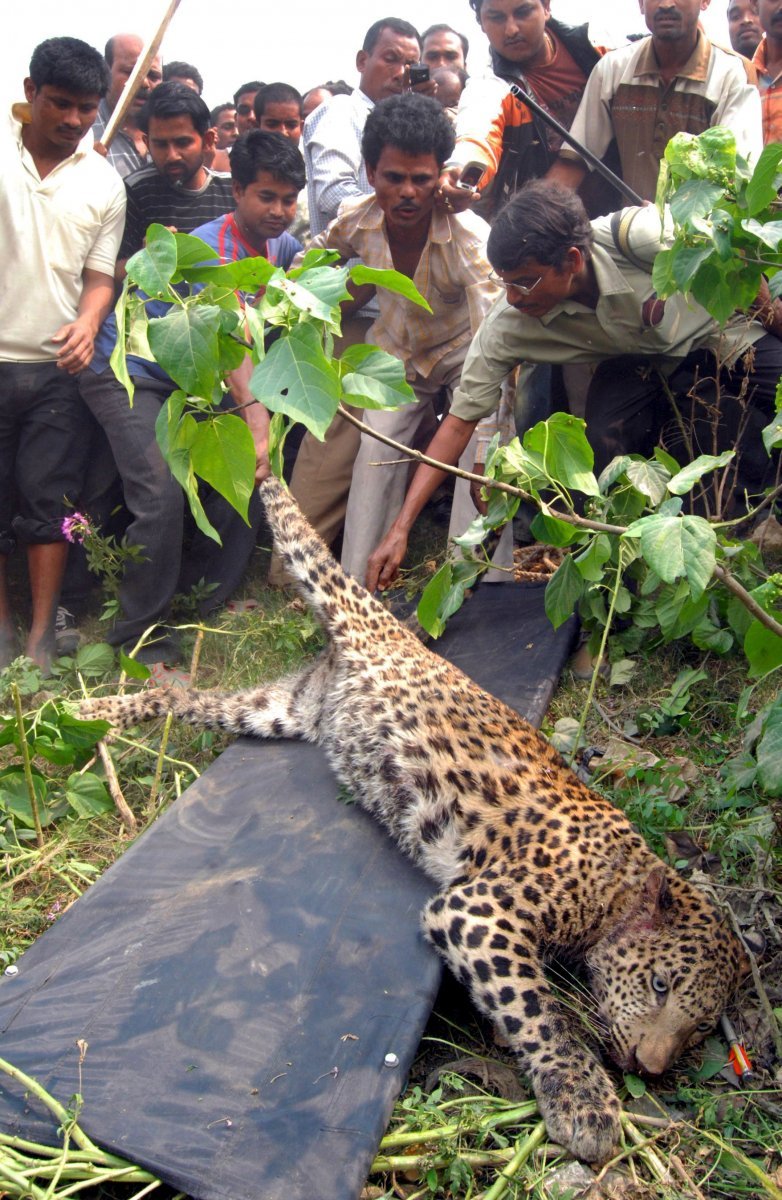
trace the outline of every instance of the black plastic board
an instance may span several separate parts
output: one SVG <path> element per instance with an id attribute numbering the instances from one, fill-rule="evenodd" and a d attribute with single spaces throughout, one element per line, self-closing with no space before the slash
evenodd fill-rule
<path id="1" fill-rule="evenodd" d="M 228 750 L 25 955 L 17 975 L 0 979 L 0 1055 L 33 1076 L 64 1104 L 79 1088 L 77 1040 L 89 1042 L 82 1070 L 83 1127 L 96 1142 L 153 1170 L 177 1189 L 206 1200 L 353 1200 L 359 1193 L 436 995 L 441 966 L 418 933 L 418 911 L 432 888 L 360 809 L 342 803 L 321 751 L 302 743 L 240 741 Z M 538 722 L 571 644 L 572 629 L 554 635 L 542 614 L 542 590 L 486 584 L 455 618 L 437 649 Z M 55 1139 L 49 1115 L 0 1075 L 0 1128 L 36 1140 Z M 396 1054 L 399 1066 L 384 1066 L 385 1054 Z"/>

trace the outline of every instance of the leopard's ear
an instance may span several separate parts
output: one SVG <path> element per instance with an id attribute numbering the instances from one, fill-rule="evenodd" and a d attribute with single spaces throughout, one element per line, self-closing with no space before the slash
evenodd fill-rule
<path id="1" fill-rule="evenodd" d="M 630 916 L 631 922 L 646 929 L 658 928 L 670 921 L 670 910 L 674 903 L 669 885 L 666 868 L 662 864 L 653 868 L 645 880 L 636 904 Z"/>

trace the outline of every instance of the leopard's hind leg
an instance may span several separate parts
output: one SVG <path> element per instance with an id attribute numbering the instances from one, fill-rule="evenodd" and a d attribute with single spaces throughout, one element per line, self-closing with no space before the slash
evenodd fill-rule
<path id="1" fill-rule="evenodd" d="M 128 728 L 141 722 L 172 713 L 179 719 L 199 727 L 218 728 L 232 733 L 264 738 L 286 737 L 318 741 L 323 702 L 328 692 L 332 669 L 331 656 L 327 653 L 297 673 L 270 684 L 232 693 L 213 691 L 191 691 L 176 687 L 147 690 L 127 695 L 88 699 L 81 702 L 78 713 L 81 717 L 106 719 L 116 728 Z"/>

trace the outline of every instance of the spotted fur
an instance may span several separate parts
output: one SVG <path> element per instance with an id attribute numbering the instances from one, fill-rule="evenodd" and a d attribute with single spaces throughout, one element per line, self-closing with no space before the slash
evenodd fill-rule
<path id="1" fill-rule="evenodd" d="M 125 726 L 170 712 L 187 721 L 258 737 L 296 737 L 321 744 L 337 776 L 385 827 L 401 848 L 441 886 L 421 917 L 425 934 L 516 1054 L 529 1078 L 551 1137 L 588 1162 L 608 1158 L 619 1134 L 619 1103 L 609 1075 L 580 1039 L 543 973 L 546 956 L 564 953 L 584 961 L 608 1053 L 624 1069 L 658 1074 L 711 1030 L 748 963 L 739 942 L 710 900 L 654 855 L 622 813 L 577 780 L 554 749 L 520 716 L 429 650 L 338 566 L 279 481 L 270 478 L 261 488 L 276 547 L 329 637 L 321 658 L 279 683 L 232 694 L 159 690 L 84 702 L 82 712 Z"/>

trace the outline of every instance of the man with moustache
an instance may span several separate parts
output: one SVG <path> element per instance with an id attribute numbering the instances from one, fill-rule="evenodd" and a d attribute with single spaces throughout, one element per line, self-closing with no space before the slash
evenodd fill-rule
<path id="1" fill-rule="evenodd" d="M 143 166 L 149 159 L 143 133 L 138 123 L 138 117 L 152 90 L 162 82 L 161 60 L 159 54 L 151 62 L 144 78 L 141 82 L 121 127 L 115 133 L 106 155 L 110 164 L 124 177 Z M 143 48 L 143 41 L 138 35 L 123 33 L 112 36 L 105 45 L 104 55 L 110 74 L 109 90 L 105 98 L 101 100 L 93 130 L 95 141 L 99 142 L 129 77 Z"/>
<path id="2" fill-rule="evenodd" d="M 752 59 L 758 73 L 761 98 L 764 143 L 782 142 L 782 0 L 756 0 L 757 12 L 764 35 Z"/>
<path id="3" fill-rule="evenodd" d="M 473 213 L 455 215 L 436 208 L 438 177 L 453 147 L 452 126 L 439 104 L 429 97 L 407 94 L 382 100 L 367 117 L 362 140 L 362 152 L 373 195 L 345 201 L 327 230 L 312 241 L 312 246 L 338 250 L 343 260 L 358 257 L 369 266 L 396 270 L 411 278 L 432 309 L 431 314 L 397 295 L 381 290 L 377 295 L 379 314 L 366 339 L 402 360 L 418 401 L 394 412 L 366 410 L 362 417 L 369 426 L 407 445 L 426 440 L 436 427 L 435 401 L 443 388 L 449 394 L 457 384 L 469 342 L 498 294 L 484 250 L 489 226 Z M 395 516 L 403 500 L 408 473 L 406 462 L 398 462 L 398 453 L 362 433 L 350 484 L 341 564 L 351 575 L 363 580 L 369 554 Z"/>
<path id="4" fill-rule="evenodd" d="M 640 0 L 640 7 L 651 36 L 605 55 L 592 73 L 570 131 L 595 156 L 602 158 L 614 140 L 618 148 L 621 176 L 638 195 L 648 200 L 654 200 L 660 162 L 669 140 L 678 132 L 699 134 L 711 126 L 722 125 L 732 129 L 740 153 L 756 161 L 763 147 L 760 108 L 755 71 L 746 60 L 711 43 L 700 28 L 700 15 L 709 6 L 709 0 Z M 577 188 L 590 170 L 573 148 L 564 145 L 549 177 Z"/>
<path id="5" fill-rule="evenodd" d="M 434 24 L 421 34 L 422 47 L 421 60 L 429 66 L 432 73 L 441 68 L 449 68 L 455 70 L 466 70 L 466 62 L 469 46 L 467 38 L 446 24 Z"/>
<path id="6" fill-rule="evenodd" d="M 755 0 L 729 0 L 727 15 L 729 38 L 733 50 L 747 58 L 752 59 L 759 44 L 763 32 L 757 11 Z"/>

